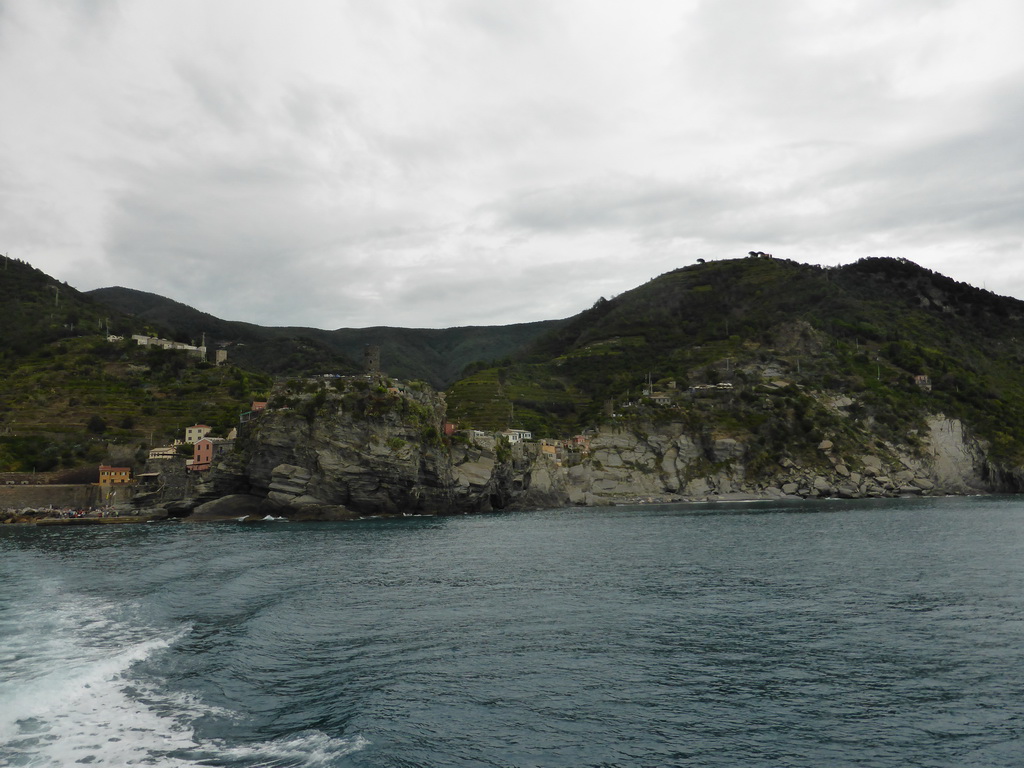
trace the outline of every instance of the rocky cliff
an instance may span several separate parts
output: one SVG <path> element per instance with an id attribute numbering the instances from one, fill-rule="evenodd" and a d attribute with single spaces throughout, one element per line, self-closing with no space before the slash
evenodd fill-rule
<path id="1" fill-rule="evenodd" d="M 960 422 L 936 415 L 928 421 L 929 432 L 916 451 L 878 443 L 873 452 L 842 452 L 829 440 L 820 441 L 817 456 L 801 463 L 782 456 L 772 474 L 757 480 L 749 479 L 745 461 L 748 445 L 730 436 L 708 439 L 688 433 L 682 424 L 605 429 L 592 436 L 588 453 L 567 464 L 557 463 L 530 446 L 516 446 L 511 460 L 502 464 L 491 450 L 460 450 L 455 453 L 454 475 L 463 492 L 503 489 L 505 504 L 519 506 L 601 505 L 618 503 L 824 497 L 859 498 L 1013 491 L 989 468 L 983 444 L 969 436 Z M 502 467 L 510 476 L 501 481 L 497 473 Z"/>
<path id="2" fill-rule="evenodd" d="M 708 434 L 681 422 L 646 423 L 638 420 L 604 427 L 590 436 L 589 444 L 569 451 L 545 452 L 537 442 L 512 445 L 489 438 L 476 441 L 442 439 L 445 410 L 444 397 L 426 387 L 356 379 L 298 383 L 274 396 L 271 409 L 247 426 L 236 450 L 196 488 L 197 516 L 220 517 L 239 514 L 284 516 L 294 519 L 334 519 L 383 514 L 457 514 L 502 509 L 646 502 L 835 497 L 850 498 L 1013 491 L 1011 474 L 990 467 L 984 442 L 975 439 L 960 421 L 935 414 L 927 420 L 927 432 L 900 446 L 876 440 L 870 443 L 823 439 L 811 453 L 777 456 L 769 471 L 751 469 L 752 446 L 738 436 Z"/>
<path id="3" fill-rule="evenodd" d="M 264 510 L 289 516 L 326 519 L 358 515 L 398 514 L 448 510 L 452 505 L 451 457 L 441 438 L 444 409 L 443 397 L 426 386 L 391 385 L 359 377 L 311 382 L 297 382 L 276 394 L 269 409 L 244 428 L 236 453 L 217 470 L 200 492 L 222 497 L 225 491 L 243 492 L 263 499 Z"/>

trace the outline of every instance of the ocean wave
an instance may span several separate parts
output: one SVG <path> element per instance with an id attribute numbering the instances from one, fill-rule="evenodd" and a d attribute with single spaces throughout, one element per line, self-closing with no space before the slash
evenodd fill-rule
<path id="1" fill-rule="evenodd" d="M 364 737 L 358 736 L 335 738 L 315 729 L 302 732 L 283 738 L 247 745 L 218 745 L 219 756 L 246 765 L 253 765 L 262 768 L 311 768 L 334 765 L 338 759 L 366 748 L 371 743 Z"/>

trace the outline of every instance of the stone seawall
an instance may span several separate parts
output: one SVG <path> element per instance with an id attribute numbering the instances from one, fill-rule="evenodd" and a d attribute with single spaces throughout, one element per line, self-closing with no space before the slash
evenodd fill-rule
<path id="1" fill-rule="evenodd" d="M 86 485 L 34 485 L 0 486 L 0 510 L 11 510 L 48 507 L 61 508 L 83 508 L 101 504 L 100 488 L 96 485 L 84 484 Z M 119 489 L 118 498 L 122 493 Z M 127 500 L 119 498 L 119 501 Z"/>

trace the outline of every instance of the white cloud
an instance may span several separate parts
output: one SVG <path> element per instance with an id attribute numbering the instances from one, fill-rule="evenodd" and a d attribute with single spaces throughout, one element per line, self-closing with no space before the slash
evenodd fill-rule
<path id="1" fill-rule="evenodd" d="M 1024 7 L 1006 0 L 864 0 L 823 4 L 802 0 L 688 0 L 643 3 L 439 0 L 421 4 L 228 1 L 38 3 L 16 0 L 0 6 L 0 165 L 0 248 L 84 289 L 121 284 L 169 296 L 230 319 L 324 327 L 378 325 L 439 326 L 527 321 L 565 316 L 696 258 L 736 257 L 753 248 L 800 260 L 830 264 L 878 254 L 901 256 L 1000 292 L 1024 297 L 1022 195 L 1024 50 L 1015 38 L 1024 23 Z"/>

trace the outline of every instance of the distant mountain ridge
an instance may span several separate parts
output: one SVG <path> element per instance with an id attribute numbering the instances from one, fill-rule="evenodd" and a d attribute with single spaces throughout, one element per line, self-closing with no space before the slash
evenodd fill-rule
<path id="1" fill-rule="evenodd" d="M 441 329 L 427 329 L 384 327 L 328 330 L 304 327 L 272 327 L 222 319 L 159 295 L 122 287 L 110 287 L 90 291 L 86 294 L 101 303 L 138 320 L 170 329 L 177 334 L 196 340 L 204 333 L 209 341 L 226 345 L 231 358 L 240 365 L 271 373 L 292 373 L 295 367 L 286 365 L 296 347 L 304 347 L 313 358 L 305 368 L 307 373 L 316 372 L 308 366 L 319 363 L 324 372 L 350 373 L 361 369 L 364 348 L 368 345 L 380 346 L 382 366 L 386 373 L 404 379 L 421 379 L 442 390 L 458 379 L 467 365 L 481 361 L 494 361 L 511 356 L 542 334 L 560 326 L 564 321 L 543 321 L 502 326 L 470 326 Z"/>
<path id="2" fill-rule="evenodd" d="M 359 372 L 365 344 L 378 345 L 386 374 L 445 388 L 445 422 L 485 432 L 517 427 L 549 440 L 546 449 L 569 452 L 557 472 L 532 475 L 540 456 L 511 458 L 499 442 L 493 456 L 478 451 L 473 431 L 440 440 L 440 425 L 430 425 L 431 446 L 458 453 L 451 468 L 477 485 L 542 490 L 548 474 L 554 499 L 613 501 L 638 497 L 712 498 L 732 493 L 870 496 L 932 491 L 1024 490 L 1024 302 L 966 285 L 902 259 L 873 258 L 838 267 L 823 267 L 756 255 L 708 262 L 673 270 L 565 320 L 507 326 L 440 329 L 373 328 L 353 329 L 268 328 L 220 319 L 160 296 L 119 287 L 82 293 L 21 262 L 5 259 L 0 275 L 0 464 L 10 468 L 73 467 L 121 444 L 127 451 L 172 435 L 198 418 L 226 429 L 254 401 L 293 385 L 310 396 L 310 419 L 318 413 L 314 389 L 328 389 L 326 382 L 302 381 L 308 374 Z M 146 332 L 229 350 L 228 366 L 220 366 L 116 339 Z"/>

